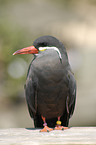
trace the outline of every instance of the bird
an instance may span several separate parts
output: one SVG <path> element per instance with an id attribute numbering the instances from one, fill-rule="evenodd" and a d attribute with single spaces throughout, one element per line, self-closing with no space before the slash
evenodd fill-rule
<path id="1" fill-rule="evenodd" d="M 40 132 L 48 132 L 53 130 L 63 130 L 68 129 L 69 121 L 75 109 L 76 99 L 76 81 L 70 65 L 69 62 L 67 52 L 65 47 L 61 41 L 54 37 L 49 35 L 45 35 L 38 38 L 33 42 L 32 46 L 27 47 L 20 49 L 13 53 L 13 55 L 22 54 L 33 54 L 34 58 L 31 62 L 28 69 L 27 78 L 25 86 L 25 90 L 26 100 L 30 116 L 33 118 L 35 128 L 41 128 Z"/>

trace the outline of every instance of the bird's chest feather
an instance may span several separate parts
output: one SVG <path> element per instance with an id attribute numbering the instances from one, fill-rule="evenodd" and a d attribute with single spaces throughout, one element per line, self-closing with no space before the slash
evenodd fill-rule
<path id="1" fill-rule="evenodd" d="M 47 90 L 46 88 L 41 86 L 42 87 L 39 87 L 37 99 L 38 109 L 40 113 L 41 114 L 47 118 L 56 117 L 61 116 L 63 111 L 65 110 L 65 104 L 68 90 L 67 89 L 66 85 L 63 86 L 63 87 L 59 84 L 53 86 L 51 85 L 52 86 L 47 86 Z"/>
<path id="2" fill-rule="evenodd" d="M 66 84 L 66 79 L 65 79 L 63 74 L 62 76 L 62 71 L 58 72 L 60 71 L 56 71 L 53 73 L 52 71 L 51 73 L 46 70 L 46 71 L 42 72 L 44 73 L 42 76 L 42 73 L 39 73 L 40 77 L 39 75 L 38 79 L 39 77 L 38 82 L 38 94 L 37 98 L 38 102 L 38 109 L 40 112 L 40 113 L 49 118 L 51 118 L 51 116 L 58 117 L 56 116 L 61 115 L 65 108 L 65 103 L 68 91 L 67 82 Z M 43 75 L 46 74 L 45 76 Z"/>
<path id="3" fill-rule="evenodd" d="M 34 73 L 34 77 L 36 80 L 38 93 L 37 94 L 37 104 L 39 112 L 39 113 L 48 118 L 54 117 L 58 117 L 58 115 L 62 115 L 63 110 L 64 112 L 66 99 L 68 92 L 67 82 L 66 75 L 66 71 L 60 63 L 60 61 L 56 62 L 54 61 L 51 65 L 51 61 L 45 62 L 44 63 L 40 61 L 40 65 L 38 61 L 38 63 L 34 63 L 33 66 Z"/>

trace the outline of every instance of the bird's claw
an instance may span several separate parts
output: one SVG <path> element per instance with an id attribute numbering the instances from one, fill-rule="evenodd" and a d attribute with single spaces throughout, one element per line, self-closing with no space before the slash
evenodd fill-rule
<path id="1" fill-rule="evenodd" d="M 44 128 L 39 131 L 42 132 L 49 132 L 53 130 L 54 129 L 47 127 L 49 126 L 44 126 Z"/>
<path id="2" fill-rule="evenodd" d="M 60 126 L 57 125 L 54 129 L 57 130 L 64 130 L 68 129 L 68 127 Z"/>

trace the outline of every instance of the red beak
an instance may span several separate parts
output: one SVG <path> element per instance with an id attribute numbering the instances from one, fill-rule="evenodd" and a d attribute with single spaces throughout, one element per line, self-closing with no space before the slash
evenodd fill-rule
<path id="1" fill-rule="evenodd" d="M 13 53 L 13 55 L 20 54 L 37 54 L 38 52 L 38 48 L 37 50 L 34 46 L 31 46 L 24 48 L 16 51 L 16 52 Z"/>

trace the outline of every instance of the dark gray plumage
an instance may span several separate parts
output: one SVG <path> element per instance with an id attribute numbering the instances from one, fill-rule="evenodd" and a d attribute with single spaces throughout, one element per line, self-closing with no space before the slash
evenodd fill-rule
<path id="1" fill-rule="evenodd" d="M 74 76 L 72 72 L 69 64 L 67 55 L 66 50 L 64 46 L 60 41 L 55 38 L 51 36 L 44 36 L 39 38 L 34 41 L 33 46 L 39 50 L 40 47 L 54 47 L 58 48 L 61 54 L 62 58 L 62 61 L 60 58 L 57 51 L 50 49 L 40 52 L 39 55 L 35 56 L 30 65 L 28 71 L 26 85 L 25 89 L 26 97 L 28 108 L 30 115 L 34 120 L 35 127 L 43 127 L 43 122 L 41 116 L 41 115 L 44 116 L 49 127 L 54 127 L 56 123 L 57 119 L 57 117 L 61 116 L 61 121 L 63 126 L 68 126 L 69 120 L 69 119 L 72 115 L 74 111 L 76 96 L 76 82 Z"/>

